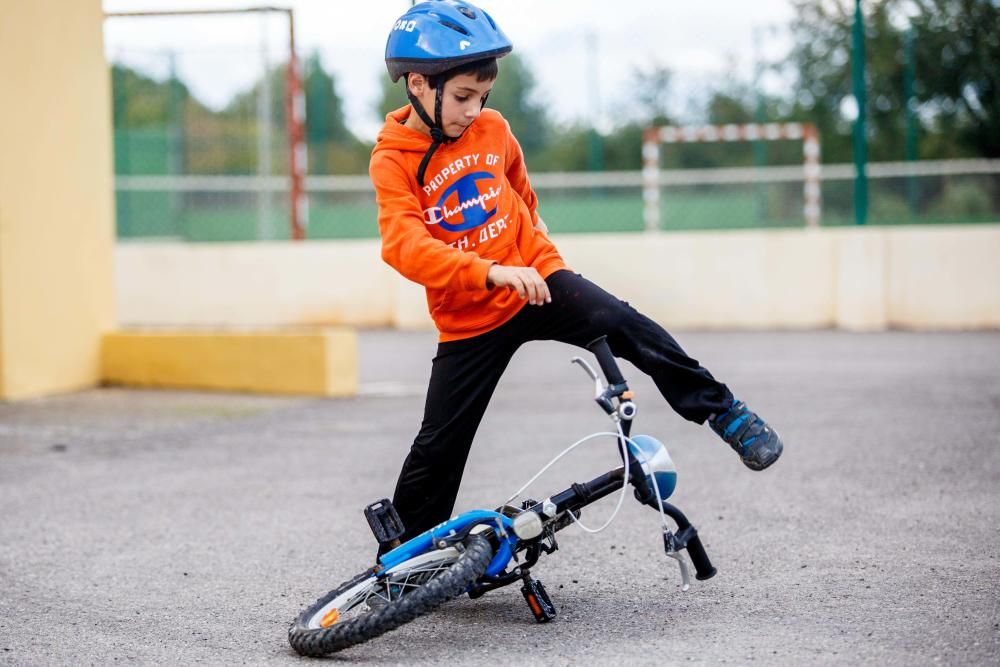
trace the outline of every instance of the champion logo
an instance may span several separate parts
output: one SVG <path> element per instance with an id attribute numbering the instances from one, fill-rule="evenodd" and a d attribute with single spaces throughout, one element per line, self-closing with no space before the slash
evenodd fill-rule
<path id="1" fill-rule="evenodd" d="M 445 218 L 450 217 L 475 206 L 479 206 L 485 210 L 487 201 L 497 198 L 500 193 L 501 189 L 495 189 L 491 186 L 487 192 L 479 194 L 477 197 L 460 202 L 456 208 L 450 209 L 446 206 L 441 207 Z"/>
<path id="2" fill-rule="evenodd" d="M 496 205 L 487 211 L 487 206 L 499 198 L 503 188 L 490 186 L 487 191 L 480 191 L 476 181 L 496 178 L 491 172 L 475 172 L 462 177 L 444 191 L 435 206 L 424 209 L 425 224 L 438 225 L 445 230 L 455 232 L 469 230 L 487 223 L 497 212 Z M 457 203 L 451 207 L 446 203 L 453 195 L 457 195 Z M 456 216 L 462 216 L 457 224 L 446 221 Z"/>

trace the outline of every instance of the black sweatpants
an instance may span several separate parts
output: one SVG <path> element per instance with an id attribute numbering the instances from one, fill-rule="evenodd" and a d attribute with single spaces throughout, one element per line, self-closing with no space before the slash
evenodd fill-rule
<path id="1" fill-rule="evenodd" d="M 440 343 L 432 367 L 423 423 L 400 472 L 393 500 L 406 529 L 404 541 L 451 517 L 471 443 L 499 380 L 516 350 L 524 343 L 533 340 L 556 340 L 581 347 L 605 334 L 614 356 L 626 359 L 652 378 L 661 393 L 678 415 L 701 424 L 712 414 L 724 412 L 732 402 L 732 394 L 693 358 L 689 357 L 662 327 L 578 274 L 563 269 L 546 278 L 553 301 L 542 306 L 525 305 L 514 318 L 492 331 L 469 339 Z"/>

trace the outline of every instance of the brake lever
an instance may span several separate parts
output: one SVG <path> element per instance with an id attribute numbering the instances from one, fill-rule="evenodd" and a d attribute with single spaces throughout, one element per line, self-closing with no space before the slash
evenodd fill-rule
<path id="1" fill-rule="evenodd" d="M 690 587 L 690 575 L 688 565 L 677 548 L 674 535 L 670 530 L 664 529 L 663 535 L 665 552 L 667 557 L 676 560 L 681 570 L 682 584 L 682 591 L 686 592 Z"/>
<path id="2" fill-rule="evenodd" d="M 686 562 L 679 552 L 670 552 L 665 555 L 670 558 L 675 559 L 678 563 L 681 571 L 682 581 L 682 591 L 686 592 L 690 587 L 690 580 L 689 569 Z"/>
<path id="3" fill-rule="evenodd" d="M 604 387 L 598 374 L 588 362 L 580 357 L 576 356 L 571 359 L 571 362 L 579 365 L 595 383 L 595 398 L 599 398 L 604 393 Z"/>

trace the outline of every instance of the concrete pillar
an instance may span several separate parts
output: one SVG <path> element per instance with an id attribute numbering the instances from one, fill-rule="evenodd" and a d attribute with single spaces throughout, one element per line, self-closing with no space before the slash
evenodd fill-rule
<path id="1" fill-rule="evenodd" d="M 88 387 L 99 381 L 101 336 L 114 326 L 113 277 L 114 234 L 110 76 L 103 52 L 101 0 L 33 0 L 29 2 L 0 0 L 0 78 L 3 102 L 0 106 L 0 399 L 24 398 Z"/>

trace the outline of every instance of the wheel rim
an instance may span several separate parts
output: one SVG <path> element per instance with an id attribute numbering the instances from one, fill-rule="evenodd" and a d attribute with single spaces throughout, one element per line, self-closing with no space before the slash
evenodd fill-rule
<path id="1" fill-rule="evenodd" d="M 460 555 L 456 548 L 450 547 L 445 549 L 428 552 L 403 562 L 379 576 L 372 576 L 343 591 L 317 610 L 309 617 L 307 625 L 308 629 L 319 629 L 343 623 L 393 602 L 425 585 L 453 565 Z"/>

